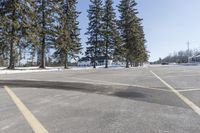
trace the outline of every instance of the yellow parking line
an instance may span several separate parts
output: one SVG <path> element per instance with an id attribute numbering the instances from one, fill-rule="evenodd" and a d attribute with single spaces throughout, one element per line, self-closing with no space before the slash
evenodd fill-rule
<path id="1" fill-rule="evenodd" d="M 156 74 L 152 71 L 149 71 L 156 77 L 164 84 L 173 92 L 181 99 L 195 112 L 199 115 L 200 115 L 200 108 L 186 97 L 183 95 L 177 90 L 170 85 L 162 79 Z"/>
<path id="2" fill-rule="evenodd" d="M 4 86 L 5 89 L 9 95 L 12 99 L 13 101 L 21 112 L 31 127 L 35 133 L 48 133 L 48 132 L 36 118 L 29 110 L 22 102 L 15 94 L 8 86 Z"/>

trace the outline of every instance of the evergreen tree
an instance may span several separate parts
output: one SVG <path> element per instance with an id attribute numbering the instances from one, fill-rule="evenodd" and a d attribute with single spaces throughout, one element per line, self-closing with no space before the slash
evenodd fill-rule
<path id="1" fill-rule="evenodd" d="M 134 49 L 131 54 L 130 59 L 131 66 L 138 66 L 142 64 L 148 60 L 148 53 L 146 49 L 145 43 L 146 41 L 144 37 L 145 37 L 143 30 L 143 28 L 140 23 L 139 21 L 135 27 L 136 28 L 134 32 L 136 36 L 135 45 Z"/>
<path id="2" fill-rule="evenodd" d="M 76 6 L 78 2 L 76 1 L 78 0 L 68 0 L 68 25 L 71 39 L 72 43 L 72 46 L 69 51 L 68 54 L 70 58 L 76 58 L 80 52 L 80 51 L 82 48 L 80 41 L 81 40 L 80 37 L 80 31 L 81 29 L 79 28 L 79 24 L 78 20 L 77 20 L 80 14 L 81 13 L 77 11 Z"/>
<path id="3" fill-rule="evenodd" d="M 139 39 L 138 48 L 139 46 L 138 51 L 139 51 L 137 55 L 139 55 L 137 57 L 136 64 L 140 63 L 140 65 L 144 63 L 142 62 L 144 62 L 148 61 L 149 55 L 148 54 L 149 52 L 147 50 L 145 43 L 146 43 L 145 36 L 143 29 L 143 26 L 142 28 L 141 23 L 139 23 L 138 30 L 139 36 L 138 41 Z"/>
<path id="4" fill-rule="evenodd" d="M 64 68 L 67 68 L 68 64 L 67 66 L 68 57 L 75 58 L 76 58 L 78 53 L 80 52 L 81 48 L 80 37 L 79 39 L 80 34 L 79 21 L 78 23 L 77 19 L 80 13 L 76 11 L 76 6 L 77 2 L 76 0 L 72 0 L 64 1 L 66 0 L 62 0 L 56 4 L 58 4 L 57 14 L 58 13 L 57 17 L 58 23 L 56 35 L 57 36 L 56 43 L 56 52 L 54 53 L 55 57 L 56 57 L 60 59 L 60 62 L 63 62 L 64 66 Z"/>
<path id="5" fill-rule="evenodd" d="M 4 35 L 2 31 L 0 31 L 0 63 L 1 61 L 0 65 L 4 65 L 5 62 L 8 58 L 8 52 L 9 50 L 8 43 L 6 43 L 6 37 L 4 37 Z M 2 30 L 1 26 L 0 29 L 1 30 Z M 1 17 L 0 19 L 1 21 Z"/>
<path id="6" fill-rule="evenodd" d="M 17 0 L 4 0 L 0 1 L 0 13 L 1 17 L 0 26 L 0 31 L 3 36 L 1 36 L 1 43 L 5 44 L 4 45 L 4 49 L 6 46 L 9 50 L 9 64 L 8 69 L 13 69 L 15 68 L 16 60 L 17 46 L 21 45 L 27 38 L 26 38 L 29 34 L 29 30 L 28 30 L 31 25 L 30 19 L 32 14 L 32 7 L 31 0 L 25 0 L 21 1 Z"/>
<path id="7" fill-rule="evenodd" d="M 40 68 L 44 68 L 46 67 L 45 63 L 46 55 L 47 48 L 52 47 L 53 44 L 55 40 L 54 37 L 55 28 L 54 21 L 55 21 L 54 16 L 54 3 L 53 1 L 45 0 L 35 0 L 35 11 L 36 15 L 34 20 L 34 24 L 37 30 L 34 31 L 35 34 L 34 35 L 35 38 L 34 45 L 39 48 L 38 51 L 38 57 L 40 58 L 39 65 Z"/>
<path id="8" fill-rule="evenodd" d="M 68 27 L 68 14 L 67 16 L 68 9 L 68 5 L 66 1 L 62 0 L 57 3 L 58 6 L 57 11 L 58 14 L 57 15 L 58 25 L 57 25 L 55 45 L 56 51 L 54 54 L 57 59 L 59 59 L 59 62 L 63 64 L 64 64 L 64 68 L 67 68 L 67 60 L 69 48 L 71 44 L 72 40 L 71 42 L 70 33 Z"/>
<path id="9" fill-rule="evenodd" d="M 146 60 L 146 49 L 144 45 L 145 41 L 144 37 L 143 28 L 141 25 L 141 18 L 140 20 L 137 16 L 138 12 L 135 8 L 135 6 L 138 4 L 134 1 L 136 0 L 121 0 L 120 5 L 118 6 L 120 14 L 119 27 L 121 35 L 123 39 L 123 47 L 125 50 L 126 66 L 128 69 L 130 61 L 131 62 L 133 62 L 137 64 L 139 62 Z"/>
<path id="10" fill-rule="evenodd" d="M 113 4 L 113 0 L 106 0 L 105 2 L 104 11 L 103 20 L 102 18 L 103 22 L 103 36 L 105 41 L 105 45 L 103 49 L 103 52 L 105 56 L 106 61 L 105 64 L 105 68 L 108 68 L 108 60 L 109 56 L 110 58 L 113 57 L 114 51 L 118 45 L 117 43 L 120 43 L 116 41 L 119 39 L 119 34 L 117 30 L 117 26 L 116 15 L 114 11 Z"/>
<path id="11" fill-rule="evenodd" d="M 4 22 L 3 17 L 0 17 L 0 54 L 1 60 L 5 59 L 5 56 L 8 56 L 6 54 L 8 51 L 8 46 L 7 39 L 4 33 L 6 33 L 3 31 L 7 29 L 4 29 L 3 20 Z M 1 5 L 0 4 L 0 9 L 2 9 Z"/>
<path id="12" fill-rule="evenodd" d="M 104 45 L 103 42 L 104 42 L 102 36 L 103 25 L 102 24 L 102 18 L 103 14 L 102 1 L 100 0 L 90 0 L 91 3 L 89 7 L 88 14 L 89 22 L 89 26 L 87 30 L 88 30 L 86 34 L 87 35 L 89 36 L 88 39 L 87 45 L 90 45 L 87 48 L 86 52 L 87 58 L 88 56 L 91 60 L 91 63 L 93 63 L 93 68 L 96 68 L 96 58 L 102 54 L 101 50 L 103 45 Z"/>

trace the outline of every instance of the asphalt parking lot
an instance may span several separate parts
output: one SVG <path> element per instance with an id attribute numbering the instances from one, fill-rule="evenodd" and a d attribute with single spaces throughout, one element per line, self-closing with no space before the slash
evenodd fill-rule
<path id="1" fill-rule="evenodd" d="M 44 72 L 17 74 L 0 75 L 0 132 L 5 133 L 30 133 L 34 132 L 65 133 L 199 133 L 200 131 L 200 79 L 200 66 L 154 66 L 156 67 L 123 69 L 112 69 L 82 70 L 74 71 L 70 70 L 54 72 Z"/>

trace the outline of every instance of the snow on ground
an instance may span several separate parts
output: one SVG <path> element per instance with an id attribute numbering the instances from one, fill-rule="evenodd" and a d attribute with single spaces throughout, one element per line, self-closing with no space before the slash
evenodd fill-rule
<path id="1" fill-rule="evenodd" d="M 93 69 L 93 66 L 89 66 L 91 67 L 71 67 L 70 70 L 84 70 Z M 126 66 L 114 65 L 110 65 L 112 66 L 108 66 L 110 70 L 111 69 L 122 69 Z M 96 66 L 96 69 L 105 69 L 105 66 Z"/>
<path id="2" fill-rule="evenodd" d="M 177 66 L 177 67 L 182 66 L 200 66 L 200 63 L 183 63 L 179 64 L 175 63 L 169 63 L 168 65 L 156 64 L 149 65 L 152 67 L 158 67 L 165 66 L 163 67 Z"/>
<path id="3" fill-rule="evenodd" d="M 52 67 L 51 68 L 49 67 L 46 69 L 40 69 L 37 67 L 16 67 L 16 69 L 14 70 L 9 70 L 4 67 L 0 67 L 0 74 L 10 74 L 19 73 L 23 73 L 38 72 L 53 71 L 59 71 L 62 69 L 58 67 L 54 67 L 56 68 Z"/>
<path id="4" fill-rule="evenodd" d="M 24 73 L 39 72 L 55 71 L 60 71 L 75 70 L 86 70 L 93 69 L 93 67 L 71 67 L 68 69 L 64 69 L 64 67 L 46 67 L 46 69 L 39 69 L 39 67 L 16 67 L 15 70 L 9 70 L 5 68 L 7 67 L 0 67 L 0 74 L 9 74 L 20 73 Z M 109 66 L 110 69 L 122 69 L 125 67 L 121 66 Z M 104 69 L 104 66 L 97 66 L 97 69 Z"/>
<path id="5" fill-rule="evenodd" d="M 76 70 L 88 70 L 92 69 L 91 70 L 94 68 L 91 66 L 89 67 L 69 67 L 69 69 L 64 69 L 64 67 L 46 67 L 46 69 L 39 69 L 39 67 L 16 67 L 15 70 L 9 70 L 5 68 L 7 67 L 0 67 L 0 74 L 8 74 L 21 73 L 25 73 L 40 72 L 55 71 L 61 71 Z M 112 65 L 108 67 L 110 68 L 108 69 L 123 69 L 126 67 L 124 66 L 116 65 Z M 97 69 L 105 69 L 105 66 L 97 66 Z M 137 68 L 141 68 L 148 67 L 148 65 L 145 65 L 141 67 L 137 67 Z"/>
<path id="6" fill-rule="evenodd" d="M 68 69 L 64 69 L 64 67 L 48 67 L 45 69 L 39 69 L 39 67 L 16 67 L 16 69 L 14 70 L 9 70 L 5 68 L 7 67 L 0 67 L 0 74 L 5 74 L 22 73 L 26 73 L 37 72 L 54 71 L 60 71 L 77 70 L 89 70 L 91 69 L 92 71 L 93 67 L 91 66 L 89 67 L 71 67 Z M 159 64 L 155 65 L 144 64 L 144 65 L 140 67 L 134 68 L 132 69 L 142 68 L 146 68 L 150 66 L 152 67 L 169 66 L 200 66 L 200 64 L 198 63 L 187 63 L 183 64 L 175 64 L 163 65 Z M 110 68 L 108 69 L 123 69 L 126 67 L 124 66 L 116 65 L 112 65 L 108 67 Z M 97 69 L 105 69 L 105 67 L 103 66 L 97 66 Z"/>

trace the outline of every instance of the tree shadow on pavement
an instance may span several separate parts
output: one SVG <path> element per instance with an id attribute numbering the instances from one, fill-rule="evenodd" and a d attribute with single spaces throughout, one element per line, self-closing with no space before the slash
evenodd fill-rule
<path id="1" fill-rule="evenodd" d="M 125 98 L 143 98 L 146 96 L 143 94 L 138 92 L 134 92 L 132 88 L 132 91 L 126 89 L 130 88 L 128 87 L 116 85 L 100 85 L 85 83 L 65 82 L 61 82 L 43 81 L 39 81 L 21 80 L 0 80 L 0 85 L 3 86 L 8 85 L 6 86 L 15 87 L 25 87 L 36 88 L 55 89 L 68 90 L 79 91 L 89 93 L 94 93 L 106 95 L 110 95 Z M 137 87 L 135 88 L 140 88 L 138 87 Z"/>
<path id="2" fill-rule="evenodd" d="M 103 95 L 112 96 L 133 100 L 140 101 L 144 101 L 150 103 L 155 103 L 165 105 L 175 106 L 186 107 L 186 105 L 171 92 L 169 92 L 158 90 L 153 90 L 140 87 L 127 86 L 119 85 L 108 85 L 91 83 L 69 82 L 61 82 L 45 81 L 41 81 L 21 80 L 0 80 L 0 86 L 4 86 L 6 85 L 13 88 L 21 88 L 19 87 L 28 88 L 51 89 L 57 89 L 69 91 L 77 91 L 87 93 L 93 93 Z"/>

